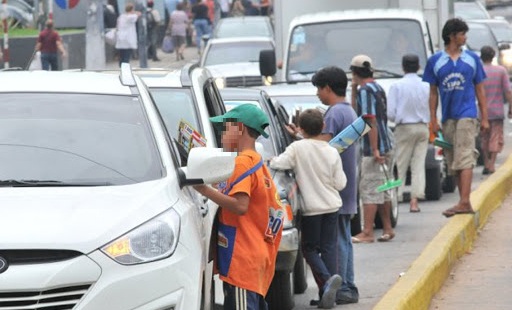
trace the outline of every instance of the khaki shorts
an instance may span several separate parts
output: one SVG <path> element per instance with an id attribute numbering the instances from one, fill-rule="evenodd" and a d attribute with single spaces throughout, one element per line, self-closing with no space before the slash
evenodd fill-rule
<path id="1" fill-rule="evenodd" d="M 446 160 L 448 168 L 448 175 L 454 175 L 454 171 L 457 171 L 467 169 L 472 169 L 476 164 L 479 153 L 475 147 L 475 140 L 479 130 L 479 122 L 477 119 L 469 118 L 465 118 L 457 120 L 450 119 L 443 123 L 442 130 L 443 128 L 443 135 L 447 142 L 451 143 L 453 147 L 450 151 L 448 148 L 443 150 Z"/>
<path id="2" fill-rule="evenodd" d="M 377 192 L 377 187 L 378 187 L 386 182 L 386 177 L 381 165 L 377 162 L 375 160 L 373 156 L 362 157 L 361 168 L 361 173 L 359 186 L 360 196 L 363 204 L 382 204 L 386 201 L 390 201 L 391 197 L 388 191 L 381 192 Z M 387 173 L 390 179 L 394 179 L 392 172 L 392 154 L 388 153 L 386 156 L 386 164 L 389 171 Z"/>

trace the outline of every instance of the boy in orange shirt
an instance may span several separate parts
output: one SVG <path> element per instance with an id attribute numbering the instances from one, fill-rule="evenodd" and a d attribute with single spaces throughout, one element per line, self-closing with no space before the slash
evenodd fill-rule
<path id="1" fill-rule="evenodd" d="M 285 214 L 271 176 L 260 155 L 255 151 L 255 141 L 261 135 L 268 138 L 265 128 L 270 124 L 268 118 L 260 108 L 250 104 L 244 104 L 238 106 L 221 116 L 214 117 L 210 119 L 215 126 L 222 125 L 222 146 L 226 151 L 237 152 L 234 173 L 227 181 L 220 184 L 218 191 L 206 185 L 194 186 L 196 190 L 216 203 L 220 206 L 219 213 L 217 255 L 217 266 L 221 279 L 224 283 L 224 309 L 267 309 L 265 297 L 274 274 L 276 258 L 281 237 L 283 219 Z"/>

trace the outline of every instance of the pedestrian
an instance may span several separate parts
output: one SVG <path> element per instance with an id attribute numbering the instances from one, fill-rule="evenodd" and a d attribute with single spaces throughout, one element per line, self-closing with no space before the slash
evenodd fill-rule
<path id="1" fill-rule="evenodd" d="M 353 248 L 351 237 L 351 219 L 357 212 L 358 201 L 357 196 L 357 184 L 358 178 L 357 173 L 358 149 L 355 145 L 347 148 L 341 155 L 343 170 L 346 176 L 347 180 L 346 186 L 340 193 L 343 204 L 338 213 L 338 273 L 342 278 L 342 283 L 341 288 L 337 293 L 336 300 L 336 304 L 358 303 L 359 295 L 358 289 L 355 283 L 354 271 Z M 345 99 L 348 82 L 346 74 L 341 68 L 337 67 L 331 66 L 319 70 L 312 78 L 312 83 L 317 89 L 317 95 L 322 103 L 328 107 L 324 115 L 324 121 L 325 125 L 320 138 L 327 142 L 353 123 L 357 117 L 356 113 L 352 107 Z"/>
<path id="2" fill-rule="evenodd" d="M 236 17 L 245 16 L 245 10 L 244 6 L 242 2 L 244 1 L 240 0 L 233 0 L 231 10 L 231 16 Z"/>
<path id="3" fill-rule="evenodd" d="M 339 193 L 346 185 L 346 177 L 343 171 L 341 158 L 337 150 L 320 137 L 324 126 L 322 113 L 315 109 L 308 109 L 301 113 L 298 120 L 299 130 L 304 138 L 290 144 L 282 154 L 271 159 L 270 167 L 274 169 L 294 171 L 304 202 L 302 206 L 301 231 L 301 240 L 303 255 L 311 269 L 319 291 L 319 301 L 313 299 L 312 303 L 320 308 L 330 309 L 335 305 L 337 291 L 341 288 L 342 278 L 337 273 L 337 224 L 338 212 L 343 203 Z"/>
<path id="4" fill-rule="evenodd" d="M 475 103 L 477 99 L 480 115 L 480 128 L 485 131 L 489 129 L 485 91 L 483 82 L 486 77 L 480 58 L 473 52 L 462 48 L 466 42 L 467 24 L 459 18 L 448 19 L 442 29 L 442 36 L 445 46 L 444 50 L 437 52 L 428 59 L 426 67 L 424 71 L 423 80 L 430 84 L 429 104 L 430 110 L 430 124 L 433 132 L 437 133 L 440 129 L 437 119 L 437 106 L 439 95 L 441 99 L 442 121 L 442 129 L 445 140 L 452 145 L 452 149 L 445 148 L 444 152 L 447 162 L 449 175 L 456 175 L 459 194 L 459 202 L 453 207 L 446 210 L 442 213 L 446 218 L 458 214 L 474 214 L 471 204 L 470 197 L 473 169 L 476 164 L 478 153 L 475 148 L 475 140 L 478 133 L 478 111 Z"/>
<path id="5" fill-rule="evenodd" d="M 402 57 L 402 68 L 405 74 L 400 80 L 391 85 L 388 95 L 388 104 L 387 115 L 389 120 L 395 123 L 396 126 L 394 131 L 395 147 L 397 157 L 398 179 L 405 180 L 409 165 L 411 170 L 411 195 L 409 211 L 414 213 L 422 211 L 418 205 L 418 200 L 424 199 L 426 179 L 425 174 L 425 163 L 430 135 L 428 125 L 430 121 L 429 102 L 429 85 L 421 80 L 417 73 L 420 67 L 419 62 L 419 57 L 415 54 L 407 54 Z M 403 196 L 403 187 L 400 187 L 398 192 L 400 201 Z"/>
<path id="6" fill-rule="evenodd" d="M 270 173 L 263 161 L 261 155 L 256 152 L 255 141 L 260 135 L 268 139 L 265 129 L 269 124 L 269 119 L 262 110 L 251 104 L 244 104 L 236 107 L 223 115 L 210 118 L 215 127 L 222 130 L 221 140 L 224 150 L 238 153 L 233 174 L 227 181 L 220 184 L 218 190 L 206 185 L 194 186 L 197 191 L 219 205 L 218 224 L 217 266 L 224 289 L 224 309 L 267 309 L 265 298 L 274 274 L 276 257 L 281 238 L 283 220 L 286 212 L 281 203 Z"/>
<path id="7" fill-rule="evenodd" d="M 383 227 L 383 234 L 377 240 L 383 242 L 392 240 L 395 236 L 391 223 L 391 198 L 388 191 L 378 192 L 376 188 L 386 182 L 386 171 L 392 162 L 392 143 L 388 134 L 387 117 L 387 106 L 386 95 L 383 89 L 373 78 L 372 59 L 366 55 L 358 55 L 352 59 L 350 68 L 352 73 L 352 101 L 357 107 L 358 115 L 367 115 L 371 120 L 371 129 L 368 134 L 363 137 L 362 156 L 361 162 L 360 197 L 362 201 L 364 210 L 364 227 L 362 232 L 352 238 L 352 243 L 369 243 L 374 242 L 374 233 L 373 226 L 376 214 L 379 213 Z"/>
<path id="8" fill-rule="evenodd" d="M 496 53 L 494 49 L 490 46 L 482 46 L 480 57 L 482 59 L 484 71 L 487 77 L 484 81 L 484 85 L 486 97 L 487 109 L 487 114 L 489 122 L 489 130 L 481 133 L 481 148 L 483 152 L 484 164 L 484 168 L 482 172 L 485 175 L 494 173 L 497 154 L 502 151 L 504 143 L 503 129 L 504 115 L 504 104 L 508 102 L 508 118 L 512 118 L 512 92 L 510 88 L 509 76 L 507 70 L 503 66 L 497 65 L 493 65 L 492 61 Z"/>
<path id="9" fill-rule="evenodd" d="M 133 3 L 127 3 L 125 7 L 125 12 L 120 15 L 117 20 L 117 37 L 115 47 L 119 52 L 119 65 L 121 66 L 122 63 L 129 63 L 132 55 L 132 51 L 138 47 L 138 44 L 136 28 L 136 23 L 141 13 L 135 10 Z"/>
<path id="10" fill-rule="evenodd" d="M 225 18 L 229 16 L 230 6 L 230 0 L 219 0 L 220 12 L 220 18 Z"/>
<path id="11" fill-rule="evenodd" d="M 203 35 L 210 35 L 210 27 L 211 21 L 209 20 L 208 13 L 209 10 L 207 5 L 205 4 L 203 0 L 199 0 L 197 4 L 195 4 L 192 8 L 193 24 L 195 29 L 196 35 L 196 45 L 198 50 L 198 54 L 201 54 L 201 42 L 203 38 Z"/>
<path id="12" fill-rule="evenodd" d="M 58 56 L 57 52 L 60 52 L 62 57 L 67 57 L 66 51 L 62 43 L 61 37 L 59 36 L 58 32 L 54 30 L 53 20 L 48 20 L 46 23 L 46 28 L 39 33 L 38 39 L 34 50 L 41 52 L 41 61 L 42 69 L 48 71 L 58 71 Z"/>
<path id="13" fill-rule="evenodd" d="M 147 52 L 148 58 L 150 58 L 154 61 L 160 61 L 157 55 L 157 44 L 160 26 L 161 22 L 161 18 L 158 10 L 154 9 L 154 0 L 148 0 L 147 3 L 147 15 L 146 13 L 147 18 L 146 23 L 147 21 L 148 47 Z"/>
<path id="14" fill-rule="evenodd" d="M 173 43 L 176 53 L 176 59 L 177 61 L 185 59 L 183 54 L 186 46 L 186 33 L 189 26 L 189 20 L 188 16 L 184 11 L 184 3 L 178 3 L 175 11 L 171 14 L 168 29 L 170 32 L 172 37 Z"/>

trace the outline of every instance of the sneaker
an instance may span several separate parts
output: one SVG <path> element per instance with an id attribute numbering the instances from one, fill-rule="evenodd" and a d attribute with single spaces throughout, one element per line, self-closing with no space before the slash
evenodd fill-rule
<path id="1" fill-rule="evenodd" d="M 358 303 L 358 297 L 353 294 L 349 294 L 344 293 L 340 294 L 337 294 L 336 299 L 336 304 L 339 305 L 355 303 Z"/>
<path id="2" fill-rule="evenodd" d="M 342 277 L 336 274 L 332 276 L 331 276 L 324 286 L 323 294 L 318 305 L 318 308 L 326 309 L 330 309 L 334 307 L 335 305 L 336 298 L 336 294 L 337 290 L 341 287 L 342 281 Z"/>

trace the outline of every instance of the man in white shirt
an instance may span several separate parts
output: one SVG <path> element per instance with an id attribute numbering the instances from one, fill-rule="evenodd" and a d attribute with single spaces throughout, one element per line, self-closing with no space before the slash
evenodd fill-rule
<path id="1" fill-rule="evenodd" d="M 413 54 L 405 54 L 402 59 L 402 66 L 405 73 L 402 79 L 391 85 L 388 96 L 388 119 L 396 124 L 394 133 L 396 146 L 398 171 L 400 179 L 405 180 L 408 166 L 411 166 L 411 189 L 410 212 L 420 212 L 418 205 L 418 199 L 424 199 L 425 183 L 425 161 L 429 139 L 429 130 L 428 125 L 430 121 L 429 102 L 429 85 L 421 80 L 417 73 L 419 69 L 419 59 L 417 55 Z M 399 190 L 399 197 L 402 198 L 402 187 Z"/>

